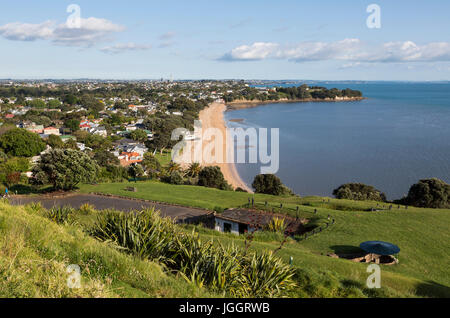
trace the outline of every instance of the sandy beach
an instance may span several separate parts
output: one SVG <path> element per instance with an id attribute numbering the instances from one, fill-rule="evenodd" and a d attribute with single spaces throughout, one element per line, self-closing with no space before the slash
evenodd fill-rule
<path id="1" fill-rule="evenodd" d="M 223 136 L 227 136 L 226 131 L 227 128 L 224 117 L 224 113 L 227 107 L 224 103 L 213 103 L 204 109 L 199 113 L 199 118 L 202 123 L 202 128 L 204 132 L 209 128 L 216 128 L 221 131 Z M 233 151 L 230 143 L 224 143 L 223 158 L 223 163 L 212 163 L 200 162 L 201 166 L 219 166 L 226 180 L 234 189 L 239 187 L 250 192 L 253 192 L 240 177 L 234 164 L 232 163 L 226 163 L 226 155 L 229 151 Z M 183 164 L 184 168 L 190 164 Z M 193 142 L 188 142 L 191 143 L 191 147 L 193 147 Z"/>

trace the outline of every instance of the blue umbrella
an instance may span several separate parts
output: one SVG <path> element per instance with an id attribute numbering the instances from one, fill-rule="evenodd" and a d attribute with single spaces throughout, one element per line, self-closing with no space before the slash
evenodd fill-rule
<path id="1" fill-rule="evenodd" d="M 360 244 L 360 248 L 369 253 L 380 255 L 393 255 L 399 253 L 400 249 L 399 247 L 393 244 L 387 242 L 377 241 L 368 241 Z"/>

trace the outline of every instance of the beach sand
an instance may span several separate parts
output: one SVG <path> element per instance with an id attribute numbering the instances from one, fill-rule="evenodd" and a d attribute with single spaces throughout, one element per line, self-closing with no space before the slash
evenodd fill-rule
<path id="1" fill-rule="evenodd" d="M 222 103 L 212 103 L 198 114 L 200 121 L 201 119 L 203 132 L 210 128 L 216 128 L 221 131 L 223 136 L 227 136 L 226 131 L 227 127 L 225 122 L 224 115 L 227 106 Z M 241 178 L 238 173 L 234 163 L 210 163 L 200 162 L 201 166 L 219 166 L 226 180 L 234 189 L 239 187 L 249 192 L 253 192 Z M 228 141 L 224 146 L 223 154 L 224 158 L 222 161 L 226 162 L 226 154 L 234 150 Z M 190 164 L 182 164 L 183 168 L 186 168 Z M 193 142 L 188 142 L 191 147 L 193 147 Z"/>

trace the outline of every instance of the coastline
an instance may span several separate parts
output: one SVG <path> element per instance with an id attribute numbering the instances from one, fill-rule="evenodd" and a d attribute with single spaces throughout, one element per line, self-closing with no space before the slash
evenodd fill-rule
<path id="1" fill-rule="evenodd" d="M 199 117 L 202 122 L 202 126 L 203 130 L 210 128 L 217 128 L 221 131 L 223 136 L 227 136 L 227 129 L 226 122 L 224 116 L 227 106 L 223 103 L 211 103 L 208 107 L 204 109 L 200 112 Z M 246 184 L 241 178 L 238 172 L 234 163 L 217 163 L 215 164 L 206 164 L 206 166 L 219 166 L 226 180 L 234 189 L 239 187 L 249 192 L 253 192 Z M 235 150 L 224 145 L 224 162 L 226 161 L 226 153 Z"/>
<path id="2" fill-rule="evenodd" d="M 199 113 L 199 118 L 202 123 L 202 128 L 204 132 L 209 128 L 215 128 L 220 130 L 223 136 L 227 136 L 227 128 L 224 116 L 227 106 L 223 103 L 214 102 L 210 104 Z M 235 189 L 239 187 L 251 193 L 253 193 L 252 189 L 243 181 L 238 172 L 234 163 L 226 163 L 226 155 L 229 151 L 233 151 L 235 150 L 228 146 L 232 144 L 227 141 L 227 143 L 223 145 L 223 163 L 208 163 L 200 162 L 200 166 L 219 166 L 223 174 L 226 181 Z M 189 141 L 191 149 L 193 149 L 194 145 L 195 144 Z M 188 164 L 182 164 L 183 168 L 187 168 Z"/>
<path id="3" fill-rule="evenodd" d="M 237 100 L 230 102 L 226 103 L 227 108 L 226 111 L 258 107 L 259 106 L 271 104 L 288 103 L 295 103 L 318 102 L 344 102 L 359 101 L 367 99 L 366 97 L 351 97 L 353 98 L 331 99 L 291 99 L 269 100 L 265 101 L 257 100 Z"/>

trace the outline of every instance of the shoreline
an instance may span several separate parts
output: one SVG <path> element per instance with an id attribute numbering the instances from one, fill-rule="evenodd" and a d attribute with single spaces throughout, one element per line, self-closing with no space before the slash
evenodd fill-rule
<path id="1" fill-rule="evenodd" d="M 221 131 L 223 136 L 227 136 L 227 128 L 225 119 L 224 114 L 228 107 L 223 103 L 212 103 L 200 112 L 199 118 L 202 122 L 202 126 L 203 130 L 210 128 L 216 128 Z M 249 187 L 242 179 L 237 171 L 236 167 L 234 163 L 217 163 L 215 164 L 206 164 L 206 166 L 219 166 L 223 174 L 226 181 L 235 189 L 239 187 L 251 193 L 254 193 Z M 224 153 L 225 157 L 223 161 L 226 162 L 226 154 L 229 151 L 234 151 L 234 149 L 230 149 L 227 147 L 229 144 L 227 139 L 227 145 L 224 145 Z"/>
<path id="2" fill-rule="evenodd" d="M 238 100 L 226 103 L 227 108 L 226 111 L 238 110 L 241 109 L 252 108 L 264 105 L 272 104 L 291 103 L 295 103 L 318 102 L 346 102 L 359 101 L 367 99 L 366 97 L 351 97 L 353 98 L 333 99 L 291 99 L 269 100 L 265 101 L 257 100 Z"/>
<path id="3" fill-rule="evenodd" d="M 225 111 L 227 110 L 227 106 L 223 103 L 214 102 L 205 107 L 199 114 L 199 119 L 202 123 L 202 130 L 205 131 L 210 128 L 219 129 L 223 136 L 228 138 L 226 122 L 224 116 Z M 209 163 L 199 162 L 202 167 L 213 166 L 217 166 L 220 168 L 225 179 L 234 189 L 241 188 L 253 194 L 253 191 L 242 179 L 238 172 L 234 163 L 226 163 L 226 154 L 230 151 L 234 152 L 234 149 L 228 147 L 232 144 L 227 140 L 223 147 L 223 154 L 222 163 Z M 188 141 L 189 146 L 193 152 L 194 146 L 194 142 Z M 190 165 L 186 161 L 181 164 L 183 168 L 187 168 Z M 204 149 L 202 149 L 203 152 L 206 148 L 204 145 Z"/>

